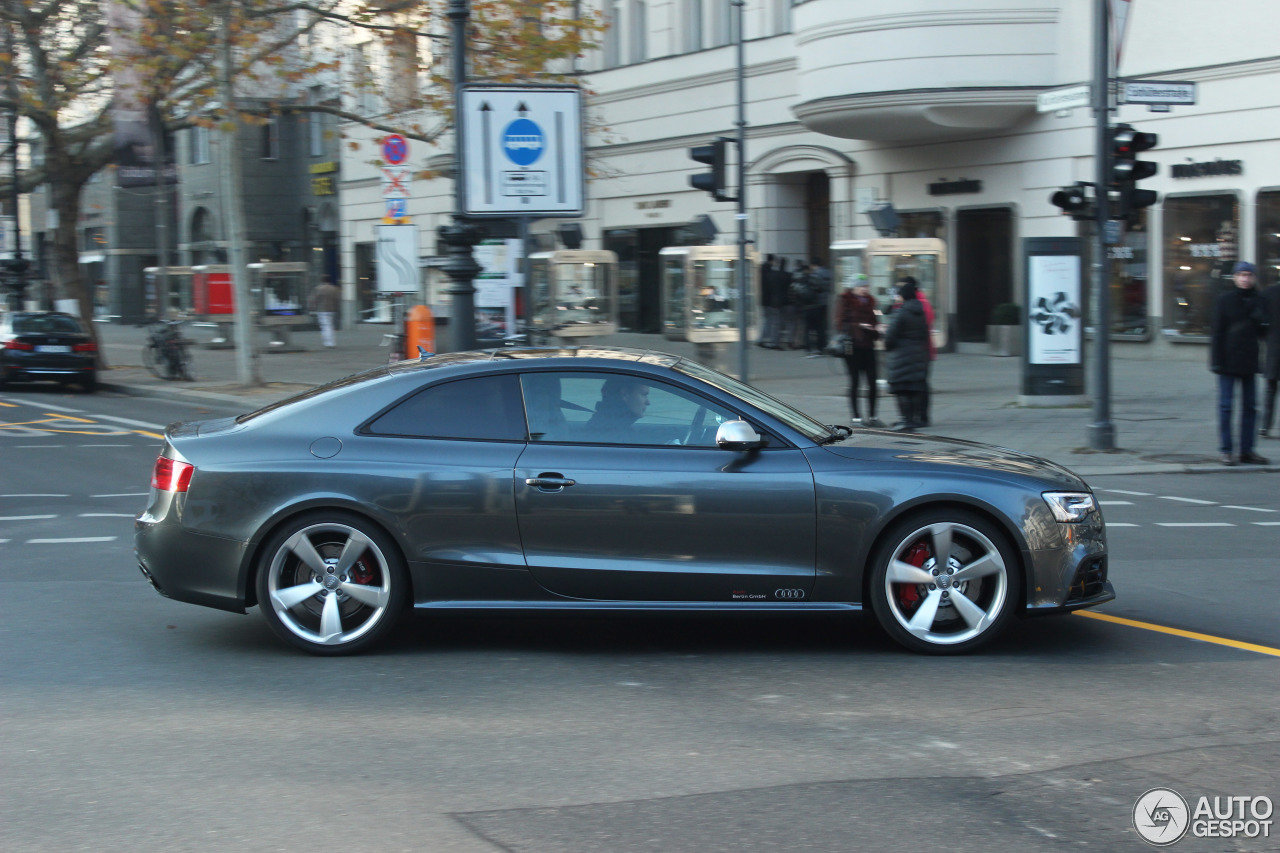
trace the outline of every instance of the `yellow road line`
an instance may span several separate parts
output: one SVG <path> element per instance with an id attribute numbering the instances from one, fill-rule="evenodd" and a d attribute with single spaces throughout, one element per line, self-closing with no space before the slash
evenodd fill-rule
<path id="1" fill-rule="evenodd" d="M 17 404 L 6 403 L 4 402 L 0 402 L 0 406 L 7 407 L 17 407 Z"/>
<path id="2" fill-rule="evenodd" d="M 159 439 L 163 439 L 164 435 L 146 431 L 142 430 L 133 430 L 134 433 L 153 438 Z"/>
<path id="3" fill-rule="evenodd" d="M 79 418 L 66 414 L 58 414 L 46 412 L 45 414 L 55 419 L 61 419 L 77 421 L 83 423 L 97 424 L 97 422 L 89 419 Z"/>
<path id="4" fill-rule="evenodd" d="M 1230 647 L 1272 656 L 1280 657 L 1280 649 L 1223 638 L 1124 618 L 1094 611 L 1075 611 L 1074 615 L 1137 628 Z"/>

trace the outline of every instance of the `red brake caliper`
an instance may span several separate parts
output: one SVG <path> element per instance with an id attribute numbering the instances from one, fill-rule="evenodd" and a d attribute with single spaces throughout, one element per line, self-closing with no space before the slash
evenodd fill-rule
<path id="1" fill-rule="evenodd" d="M 916 584 L 899 584 L 896 588 L 900 604 L 905 611 L 911 612 L 920 604 L 921 597 Z M 913 545 L 909 551 L 904 555 L 903 561 L 919 568 L 930 558 L 930 552 L 928 547 L 922 540 Z"/>
<path id="2" fill-rule="evenodd" d="M 359 585 L 368 585 L 373 578 L 373 571 L 364 559 L 360 559 L 351 568 L 348 574 L 352 582 Z"/>

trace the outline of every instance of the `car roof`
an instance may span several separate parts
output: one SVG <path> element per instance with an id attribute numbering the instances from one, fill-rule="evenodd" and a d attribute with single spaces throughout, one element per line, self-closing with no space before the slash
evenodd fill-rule
<path id="1" fill-rule="evenodd" d="M 577 347 L 515 347 L 441 354 L 396 363 L 388 367 L 391 373 L 400 373 L 454 366 L 471 365 L 487 362 L 497 364 L 521 360 L 523 366 L 567 366 L 571 361 L 589 359 L 596 360 L 640 363 L 662 367 L 673 367 L 682 357 L 655 350 L 623 347 L 581 346 Z"/>

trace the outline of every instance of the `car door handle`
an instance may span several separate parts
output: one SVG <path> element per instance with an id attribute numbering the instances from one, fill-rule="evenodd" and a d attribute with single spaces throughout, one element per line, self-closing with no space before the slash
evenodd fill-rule
<path id="1" fill-rule="evenodd" d="M 575 485 L 577 481 L 552 473 L 544 473 L 537 477 L 527 478 L 525 481 L 526 485 L 537 487 L 542 490 L 555 491 L 566 487 Z"/>

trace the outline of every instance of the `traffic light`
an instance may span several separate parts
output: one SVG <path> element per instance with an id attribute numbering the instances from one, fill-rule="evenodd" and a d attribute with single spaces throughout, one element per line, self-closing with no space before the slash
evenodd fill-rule
<path id="1" fill-rule="evenodd" d="M 712 194 L 716 201 L 736 201 L 737 197 L 727 194 L 726 173 L 726 160 L 727 146 L 732 140 L 726 137 L 718 137 L 710 144 L 696 146 L 689 148 L 689 155 L 693 160 L 710 166 L 710 170 L 689 176 L 689 182 L 692 187 Z"/>
<path id="2" fill-rule="evenodd" d="M 1065 215 L 1069 215 L 1075 220 L 1092 220 L 1096 215 L 1096 208 L 1088 190 L 1094 184 L 1085 182 L 1078 182 L 1072 186 L 1064 187 L 1053 193 L 1050 199 L 1051 203 L 1062 210 Z"/>
<path id="3" fill-rule="evenodd" d="M 1154 148 L 1158 142 L 1157 134 L 1138 131 L 1128 124 L 1120 124 L 1111 128 L 1111 180 L 1108 190 L 1108 219 L 1134 222 L 1137 218 L 1139 211 L 1156 203 L 1158 197 L 1155 191 L 1136 188 L 1136 182 L 1154 176 L 1159 169 L 1156 163 L 1136 159 L 1139 153 Z"/>

